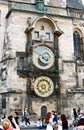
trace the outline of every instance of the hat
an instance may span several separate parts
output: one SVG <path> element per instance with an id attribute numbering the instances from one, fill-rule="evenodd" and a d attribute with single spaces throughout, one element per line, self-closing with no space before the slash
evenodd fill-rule
<path id="1" fill-rule="evenodd" d="M 81 109 L 80 114 L 84 114 L 84 110 L 82 110 Z"/>

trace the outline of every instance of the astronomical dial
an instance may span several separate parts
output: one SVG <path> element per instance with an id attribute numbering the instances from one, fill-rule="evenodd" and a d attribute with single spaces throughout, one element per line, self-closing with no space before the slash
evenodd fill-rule
<path id="1" fill-rule="evenodd" d="M 33 64 L 38 68 L 43 70 L 48 69 L 53 65 L 54 61 L 54 55 L 51 49 L 45 46 L 39 46 L 33 49 L 33 57 L 32 55 Z"/>
<path id="2" fill-rule="evenodd" d="M 51 95 L 53 93 L 54 87 L 53 81 L 48 77 L 46 76 L 41 76 L 37 78 L 34 83 L 34 90 L 37 95 L 41 97 L 47 97 Z"/>

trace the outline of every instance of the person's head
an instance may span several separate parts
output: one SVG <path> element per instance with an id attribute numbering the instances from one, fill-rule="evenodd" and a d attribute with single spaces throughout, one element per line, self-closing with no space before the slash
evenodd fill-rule
<path id="1" fill-rule="evenodd" d="M 14 116 L 12 117 L 16 117 L 17 115 L 15 111 L 12 115 Z"/>
<path id="2" fill-rule="evenodd" d="M 51 112 L 48 112 L 46 117 L 45 121 L 48 125 L 49 121 L 50 117 L 51 117 Z"/>
<path id="3" fill-rule="evenodd" d="M 48 116 L 50 119 L 51 115 L 51 112 L 48 112 L 47 114 L 47 118 Z"/>
<path id="4" fill-rule="evenodd" d="M 55 115 L 55 111 L 52 111 L 52 115 Z"/>
<path id="5" fill-rule="evenodd" d="M 62 122 L 67 122 L 67 119 L 64 113 L 63 115 L 62 113 L 61 118 Z"/>
<path id="6" fill-rule="evenodd" d="M 28 111 L 28 108 L 25 108 L 25 111 Z"/>
<path id="7" fill-rule="evenodd" d="M 82 126 L 80 125 L 84 126 L 84 118 L 82 118 L 78 121 L 77 126 Z"/>
<path id="8" fill-rule="evenodd" d="M 9 119 L 4 119 L 2 123 L 2 126 L 4 130 L 8 129 L 8 127 L 9 129 L 11 124 Z"/>
<path id="9" fill-rule="evenodd" d="M 82 110 L 81 109 L 80 114 L 84 116 L 84 110 Z"/>
<path id="10" fill-rule="evenodd" d="M 73 111 L 76 111 L 76 108 L 73 108 Z"/>
<path id="11" fill-rule="evenodd" d="M 5 117 L 5 113 L 2 113 L 2 117 Z"/>
<path id="12" fill-rule="evenodd" d="M 18 115 L 18 113 L 19 112 L 15 111 L 15 114 Z"/>

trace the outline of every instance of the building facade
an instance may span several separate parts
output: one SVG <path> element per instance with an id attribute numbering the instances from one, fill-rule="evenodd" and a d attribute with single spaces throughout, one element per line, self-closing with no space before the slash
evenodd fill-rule
<path id="1" fill-rule="evenodd" d="M 24 108 L 27 107 L 31 115 L 41 116 L 42 119 L 44 119 L 48 111 L 56 110 L 59 113 L 64 113 L 70 116 L 73 108 L 79 109 L 79 106 L 82 110 L 84 107 L 83 101 L 84 99 L 84 6 L 81 0 L 38 0 L 0 0 L 0 60 L 0 73 L 1 77 L 0 82 L 0 107 L 1 111 L 4 111 L 8 115 L 10 111 L 15 110 L 22 114 L 24 112 Z"/>

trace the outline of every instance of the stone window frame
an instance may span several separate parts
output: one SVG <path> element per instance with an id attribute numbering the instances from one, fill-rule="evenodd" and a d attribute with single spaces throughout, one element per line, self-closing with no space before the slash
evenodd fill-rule
<path id="1" fill-rule="evenodd" d="M 83 40 L 83 36 L 81 35 L 83 35 L 81 31 L 82 30 L 76 29 L 75 28 L 73 32 L 73 36 L 74 50 L 74 57 L 81 60 L 84 60 L 83 58 L 84 48 L 83 50 L 84 46 L 83 48 L 84 45 Z M 77 51 L 77 49 L 78 49 L 78 50 Z"/>
<path id="2" fill-rule="evenodd" d="M 34 36 L 35 38 L 39 38 L 39 31 L 34 31 Z"/>
<path id="3" fill-rule="evenodd" d="M 46 33 L 45 37 L 46 35 L 46 40 L 50 40 L 50 33 L 48 32 L 46 32 Z"/>

